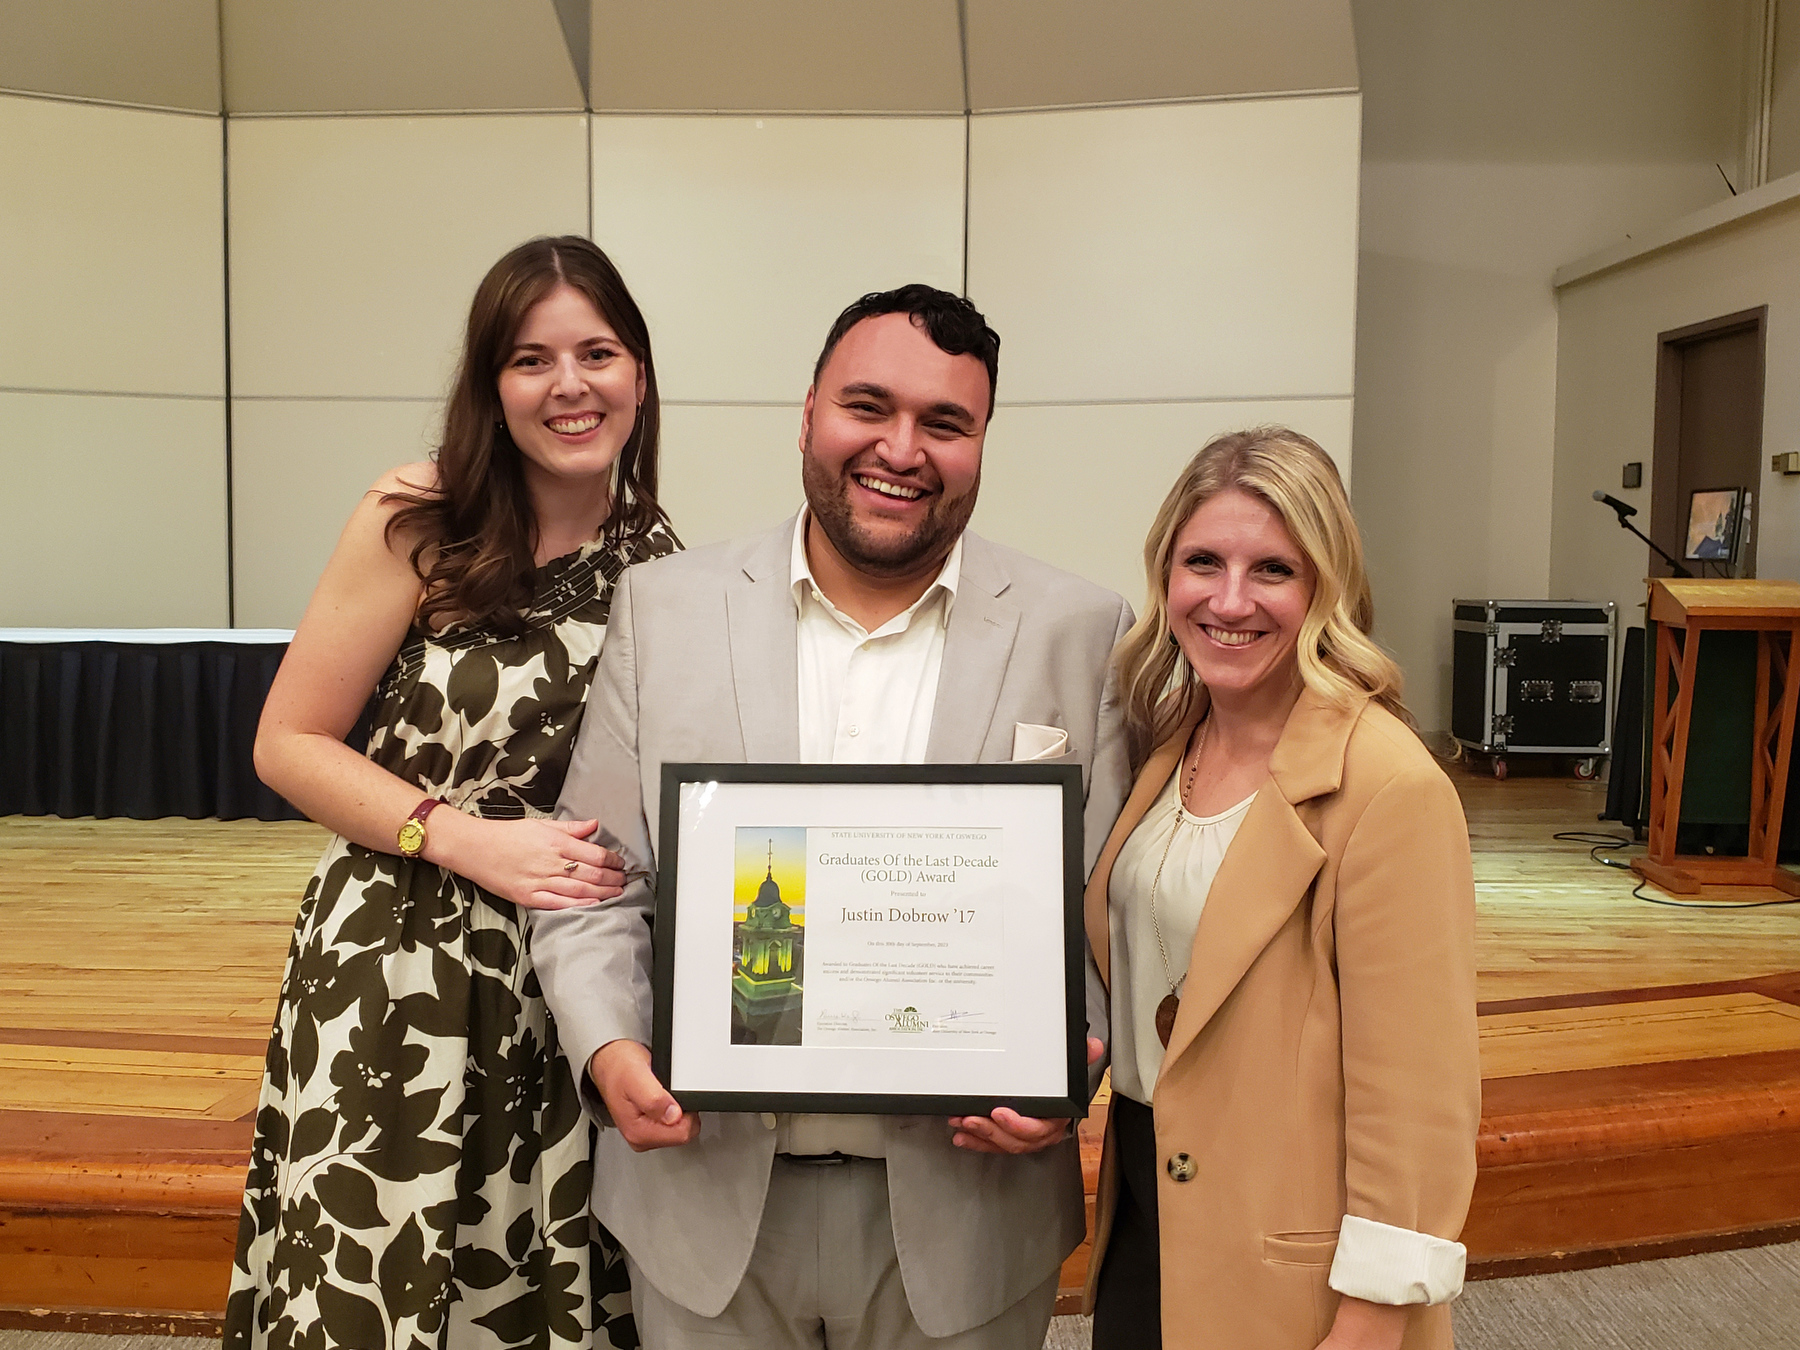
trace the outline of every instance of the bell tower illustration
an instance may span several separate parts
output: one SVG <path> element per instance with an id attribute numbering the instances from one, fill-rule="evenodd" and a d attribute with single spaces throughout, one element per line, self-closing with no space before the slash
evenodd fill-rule
<path id="1" fill-rule="evenodd" d="M 735 1044 L 800 1044 L 804 929 L 793 922 L 792 911 L 773 875 L 773 840 L 768 841 L 765 876 L 742 921 L 735 924 L 732 984 L 732 1039 Z"/>

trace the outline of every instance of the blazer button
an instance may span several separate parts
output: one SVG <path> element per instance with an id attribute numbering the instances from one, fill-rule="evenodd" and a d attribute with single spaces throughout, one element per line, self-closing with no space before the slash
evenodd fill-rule
<path id="1" fill-rule="evenodd" d="M 1176 1183 L 1190 1182 L 1196 1174 L 1197 1169 L 1189 1154 L 1183 1152 L 1172 1155 L 1167 1162 L 1167 1172 Z"/>
<path id="2" fill-rule="evenodd" d="M 776 1116 L 772 1113 L 762 1113 L 760 1118 L 761 1122 L 765 1129 L 774 1130 L 777 1125 L 777 1121 Z"/>

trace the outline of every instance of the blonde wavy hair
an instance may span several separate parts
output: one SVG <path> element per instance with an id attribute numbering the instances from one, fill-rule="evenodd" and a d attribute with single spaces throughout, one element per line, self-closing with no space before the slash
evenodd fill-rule
<path id="1" fill-rule="evenodd" d="M 1401 699 L 1403 677 L 1397 664 L 1368 637 L 1374 614 L 1361 540 L 1343 483 L 1330 457 L 1311 439 L 1283 426 L 1263 426 L 1217 436 L 1194 456 L 1165 498 L 1147 535 L 1144 550 L 1147 596 L 1144 612 L 1120 644 L 1113 657 L 1134 765 L 1174 734 L 1191 712 L 1202 687 L 1172 636 L 1166 599 L 1176 537 L 1198 508 L 1220 492 L 1235 488 L 1260 498 L 1276 512 L 1315 570 L 1314 592 L 1295 647 L 1299 672 L 1306 689 L 1340 705 L 1366 695 L 1412 725 Z"/>

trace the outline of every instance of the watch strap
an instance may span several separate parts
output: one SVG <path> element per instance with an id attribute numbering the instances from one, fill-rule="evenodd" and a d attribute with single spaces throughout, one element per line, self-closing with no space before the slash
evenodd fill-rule
<path id="1" fill-rule="evenodd" d="M 402 857 L 415 858 L 422 852 L 426 839 L 425 820 L 432 810 L 443 803 L 442 798 L 428 797 L 420 802 L 399 828 L 397 835 L 397 848 Z"/>

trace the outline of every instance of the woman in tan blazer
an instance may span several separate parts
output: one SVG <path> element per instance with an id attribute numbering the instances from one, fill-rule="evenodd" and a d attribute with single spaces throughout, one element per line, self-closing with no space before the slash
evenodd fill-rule
<path id="1" fill-rule="evenodd" d="M 1281 427 L 1222 436 L 1198 453 L 1165 500 L 1145 545 L 1150 603 L 1115 657 L 1140 776 L 1091 877 L 1086 902 L 1087 933 L 1111 994 L 1113 1087 L 1089 1288 L 1096 1350 L 1400 1350 L 1450 1347 L 1449 1301 L 1461 1290 L 1464 1253 L 1457 1241 L 1473 1187 L 1480 1094 L 1474 1007 L 1473 888 L 1466 826 L 1455 790 L 1404 719 L 1398 668 L 1367 637 L 1372 610 L 1357 531 L 1338 472 L 1317 444 Z"/>

